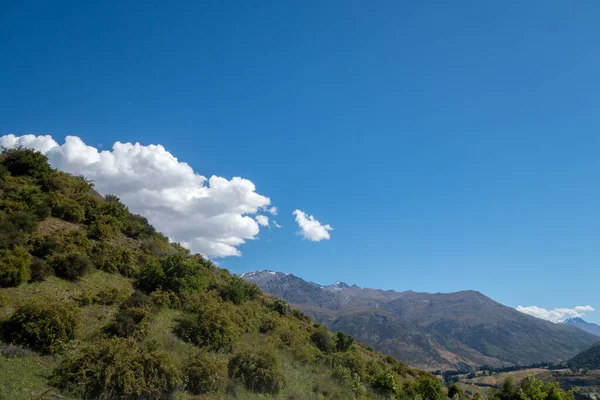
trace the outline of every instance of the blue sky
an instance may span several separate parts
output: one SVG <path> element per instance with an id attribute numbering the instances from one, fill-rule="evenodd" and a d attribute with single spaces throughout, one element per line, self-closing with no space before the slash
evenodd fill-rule
<path id="1" fill-rule="evenodd" d="M 222 258 L 220 264 L 236 273 L 262 268 L 289 272 L 323 284 L 339 280 L 371 287 L 435 292 L 476 289 L 505 304 L 551 308 L 590 305 L 599 309 L 600 255 L 600 74 L 600 2 L 497 2 L 296 1 L 84 2 L 4 2 L 0 7 L 0 135 L 48 134 L 61 144 L 67 134 L 78 136 L 88 145 L 109 150 L 115 141 L 160 145 L 203 176 L 245 177 L 280 210 L 276 220 L 283 228 L 262 228 L 257 238 L 239 246 L 243 256 Z M 333 227 L 330 240 L 302 241 L 292 214 L 298 208 Z M 600 322 L 600 310 L 586 316 L 588 320 Z"/>

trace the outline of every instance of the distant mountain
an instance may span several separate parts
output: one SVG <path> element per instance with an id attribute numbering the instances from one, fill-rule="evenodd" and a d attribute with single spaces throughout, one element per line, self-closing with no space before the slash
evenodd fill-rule
<path id="1" fill-rule="evenodd" d="M 598 343 L 583 351 L 576 356 L 570 360 L 569 364 L 578 368 L 585 368 L 593 370 L 600 370 L 600 341 Z"/>
<path id="2" fill-rule="evenodd" d="M 364 288 L 339 282 L 326 286 L 306 281 L 294 275 L 270 271 L 258 271 L 242 275 L 245 280 L 257 283 L 266 292 L 285 299 L 293 305 L 333 330 L 343 331 L 380 350 L 404 360 L 412 365 L 431 370 L 440 369 L 467 369 L 484 365 L 497 366 L 520 364 L 530 364 L 547 361 L 567 360 L 596 341 L 597 337 L 573 326 L 556 324 L 529 316 L 496 302 L 476 291 L 465 291 L 453 293 L 419 293 L 411 291 L 401 292 Z"/>
<path id="3" fill-rule="evenodd" d="M 564 321 L 560 324 L 566 325 L 573 326 L 600 337 L 600 325 L 599 325 L 593 323 L 589 323 L 584 320 L 580 318 L 572 318 Z"/>

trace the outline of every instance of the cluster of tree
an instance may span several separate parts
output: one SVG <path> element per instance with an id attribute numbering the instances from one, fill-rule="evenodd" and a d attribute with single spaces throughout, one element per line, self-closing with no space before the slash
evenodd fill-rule
<path id="1" fill-rule="evenodd" d="M 557 382 L 546 382 L 529 375 L 517 385 L 512 377 L 506 378 L 500 388 L 493 389 L 488 396 L 488 400 L 574 400 L 574 392 L 562 390 Z"/>

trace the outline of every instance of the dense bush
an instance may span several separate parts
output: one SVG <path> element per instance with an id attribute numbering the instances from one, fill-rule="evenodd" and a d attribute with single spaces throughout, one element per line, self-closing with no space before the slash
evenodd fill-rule
<path id="1" fill-rule="evenodd" d="M 226 360 L 216 355 L 205 352 L 199 352 L 191 357 L 186 363 L 184 369 L 184 377 L 186 389 L 193 394 L 202 394 L 222 391 L 226 386 L 228 375 L 227 364 Z"/>
<path id="2" fill-rule="evenodd" d="M 397 390 L 397 385 L 395 377 L 389 370 L 375 377 L 373 381 L 372 386 L 377 392 L 383 395 L 390 396 L 395 394 Z"/>
<path id="3" fill-rule="evenodd" d="M 136 282 L 136 286 L 147 293 L 150 293 L 158 289 L 178 293 L 187 290 L 198 290 L 203 288 L 207 285 L 206 262 L 201 256 L 190 256 L 179 254 L 175 254 L 160 260 L 156 260 L 146 264 L 141 269 Z"/>
<path id="4" fill-rule="evenodd" d="M 139 345 L 133 341 L 126 339 L 111 339 L 87 346 L 64 359 L 55 371 L 51 379 L 53 385 L 82 399 L 165 399 L 171 396 L 181 382 L 181 375 L 172 358 L 167 354 L 157 350 Z"/>
<path id="5" fill-rule="evenodd" d="M 336 347 L 337 351 L 343 352 L 348 351 L 354 342 L 354 338 L 350 335 L 346 334 L 342 332 L 337 332 L 336 337 Z"/>
<path id="6" fill-rule="evenodd" d="M 92 267 L 92 263 L 87 255 L 77 252 L 71 252 L 64 254 L 58 254 L 49 258 L 49 263 L 57 276 L 69 280 L 76 280 L 80 278 L 91 271 Z"/>
<path id="7" fill-rule="evenodd" d="M 128 277 L 132 277 L 138 272 L 138 261 L 133 251 L 115 246 L 107 242 L 97 242 L 91 253 L 95 266 L 100 269 L 110 273 L 120 273 L 124 276 Z"/>
<path id="8" fill-rule="evenodd" d="M 57 192 L 53 192 L 50 200 L 50 204 L 53 216 L 73 223 L 79 223 L 85 220 L 85 208 L 75 200 Z"/>
<path id="9" fill-rule="evenodd" d="M 290 308 L 287 302 L 284 300 L 280 298 L 275 298 L 272 303 L 271 306 L 272 309 L 280 314 L 280 316 L 284 316 L 288 314 L 290 312 Z"/>
<path id="10" fill-rule="evenodd" d="M 19 307 L 3 325 L 2 332 L 5 342 L 24 345 L 42 353 L 54 353 L 62 349 L 64 345 L 75 337 L 81 318 L 81 311 L 72 303 L 37 300 Z"/>
<path id="11" fill-rule="evenodd" d="M 328 330 L 324 326 L 320 325 L 319 327 L 315 329 L 311 336 L 311 340 L 316 347 L 320 350 L 325 353 L 330 353 L 336 351 L 336 344 L 334 340 Z"/>
<path id="12" fill-rule="evenodd" d="M 448 393 L 447 397 L 454 400 L 463 400 L 465 396 L 464 397 L 464 393 L 456 384 L 452 384 L 448 390 Z"/>
<path id="13" fill-rule="evenodd" d="M 135 292 L 132 296 L 121 304 L 113 322 L 106 329 L 107 333 L 116 336 L 126 338 L 128 337 L 143 338 L 148 332 L 153 311 L 155 310 L 155 305 L 149 297 L 139 292 Z"/>
<path id="14" fill-rule="evenodd" d="M 0 287 L 15 287 L 30 279 L 30 275 L 31 257 L 25 249 L 16 246 L 13 250 L 0 250 Z"/>
<path id="15" fill-rule="evenodd" d="M 244 281 L 241 277 L 233 276 L 227 285 L 221 288 L 220 294 L 223 300 L 232 302 L 237 305 L 240 305 L 248 301 L 256 299 L 260 293 L 260 290 L 257 285 Z"/>
<path id="16" fill-rule="evenodd" d="M 236 325 L 232 320 L 229 313 L 223 311 L 218 304 L 211 303 L 207 303 L 193 314 L 189 314 L 177 320 L 177 324 L 174 331 L 179 337 L 200 347 L 205 347 L 208 349 L 216 351 L 231 351 L 239 339 L 240 333 Z"/>
<path id="17" fill-rule="evenodd" d="M 13 149 L 5 149 L 2 153 L 2 163 L 13 176 L 30 176 L 36 178 L 40 178 L 48 175 L 51 171 L 47 157 L 41 153 L 32 149 L 20 148 Z"/>
<path id="18" fill-rule="evenodd" d="M 90 254 L 93 248 L 92 244 L 87 237 L 83 229 L 77 229 L 65 232 L 63 231 L 58 231 L 45 235 L 34 235 L 31 242 L 31 253 L 38 258 L 46 258 L 55 254 L 71 252 L 75 251 L 84 254 Z"/>
<path id="19" fill-rule="evenodd" d="M 108 240 L 113 238 L 117 236 L 120 232 L 122 226 L 121 222 L 114 217 L 109 215 L 100 215 L 92 222 L 88 228 L 88 236 L 93 239 L 98 240 Z"/>
<path id="20" fill-rule="evenodd" d="M 31 263 L 31 281 L 36 282 L 40 282 L 45 280 L 49 276 L 53 276 L 54 272 L 51 266 L 49 265 L 43 260 L 33 256 Z"/>
<path id="21" fill-rule="evenodd" d="M 506 378 L 501 387 L 493 390 L 488 395 L 488 399 L 493 400 L 574 400 L 574 395 L 572 391 L 566 391 L 562 390 L 557 382 L 545 382 L 532 376 L 529 376 L 522 380 L 519 385 L 516 385 L 512 377 Z"/>
<path id="22" fill-rule="evenodd" d="M 438 400 L 442 399 L 446 397 L 443 392 L 442 387 L 440 380 L 434 377 L 422 377 L 418 382 L 416 386 L 416 390 L 423 400 Z"/>
<path id="23" fill-rule="evenodd" d="M 229 361 L 228 368 L 230 377 L 238 379 L 244 384 L 246 388 L 254 392 L 276 394 L 284 387 L 284 377 L 279 368 L 276 356 L 273 351 L 263 350 L 259 352 L 244 352 L 236 355 Z"/>

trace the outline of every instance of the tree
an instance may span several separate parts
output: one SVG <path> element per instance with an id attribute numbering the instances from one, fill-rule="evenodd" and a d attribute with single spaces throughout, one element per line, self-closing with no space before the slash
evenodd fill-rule
<path id="1" fill-rule="evenodd" d="M 457 399 L 461 400 L 464 399 L 464 392 L 455 384 L 454 384 L 449 388 L 448 393 L 448 397 L 451 399 Z"/>
<path id="2" fill-rule="evenodd" d="M 336 347 L 337 351 L 342 352 L 348 351 L 354 342 L 354 338 L 350 335 L 348 335 L 342 332 L 337 332 L 336 337 Z"/>

